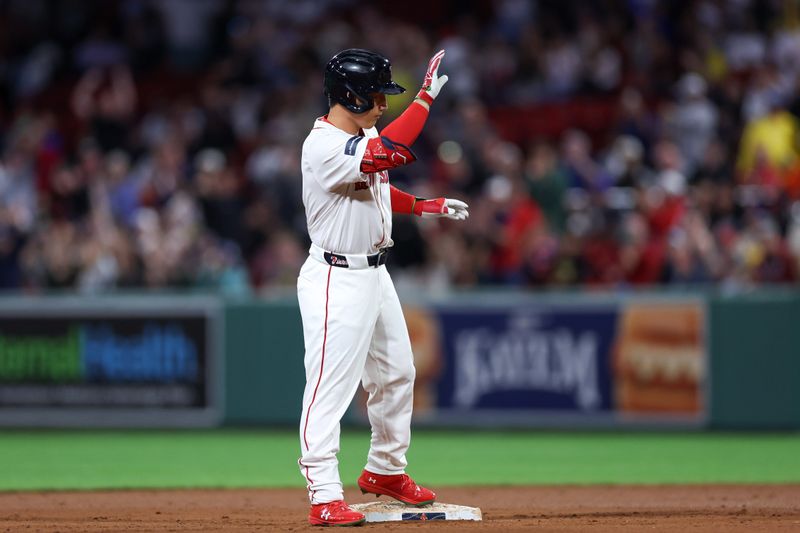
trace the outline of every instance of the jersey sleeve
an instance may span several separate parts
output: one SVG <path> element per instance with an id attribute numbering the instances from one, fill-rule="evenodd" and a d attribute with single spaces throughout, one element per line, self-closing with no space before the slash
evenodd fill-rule
<path id="1" fill-rule="evenodd" d="M 331 191 L 345 184 L 357 182 L 363 179 L 361 172 L 361 164 L 367 145 L 368 138 L 357 135 L 349 137 L 338 135 L 322 135 L 308 145 L 308 156 L 310 165 L 316 179 L 325 190 Z"/>

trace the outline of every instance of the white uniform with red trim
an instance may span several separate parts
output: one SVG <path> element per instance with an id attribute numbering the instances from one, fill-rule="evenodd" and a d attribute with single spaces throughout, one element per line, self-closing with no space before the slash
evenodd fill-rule
<path id="1" fill-rule="evenodd" d="M 360 169 L 368 138 L 378 136 L 375 127 L 365 131 L 363 136 L 353 136 L 320 118 L 304 142 L 302 153 L 303 197 L 312 247 L 298 277 L 298 295 L 304 330 L 306 383 L 300 427 L 301 457 L 298 463 L 308 485 L 310 501 L 314 504 L 340 500 L 343 496 L 336 455 L 339 450 L 340 421 L 361 382 L 368 395 L 368 415 L 373 430 L 366 468 L 371 472 L 390 475 L 404 473 L 406 462 L 405 454 L 409 444 L 415 371 L 409 336 L 397 294 L 379 251 L 392 245 L 390 187 L 387 173 L 363 174 Z"/>

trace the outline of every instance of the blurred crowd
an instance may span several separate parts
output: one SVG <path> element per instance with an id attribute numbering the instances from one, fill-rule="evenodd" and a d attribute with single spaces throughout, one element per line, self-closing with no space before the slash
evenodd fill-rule
<path id="1" fill-rule="evenodd" d="M 734 287 L 795 281 L 800 271 L 800 4 L 797 0 L 540 0 L 453 1 L 392 3 L 345 0 L 137 0 L 66 2 L 5 0 L 0 11 L 0 288 L 31 291 L 67 288 L 90 292 L 130 288 L 187 288 L 239 294 L 293 285 L 309 246 L 301 197 L 299 149 L 315 118 L 326 112 L 321 70 L 334 52 L 350 47 L 372 48 L 392 58 L 394 78 L 409 91 L 390 100 L 384 126 L 411 101 L 433 51 L 447 49 L 442 71 L 450 77 L 415 148 L 420 161 L 390 173 L 394 185 L 422 197 L 449 196 L 469 202 L 471 215 L 466 223 L 395 216 L 390 269 L 402 285 L 441 289 L 496 285 L 523 287 L 618 287 L 715 283 Z"/>

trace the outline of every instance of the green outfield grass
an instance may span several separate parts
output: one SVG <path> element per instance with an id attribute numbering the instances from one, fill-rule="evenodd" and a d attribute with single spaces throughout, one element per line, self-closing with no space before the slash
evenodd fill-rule
<path id="1" fill-rule="evenodd" d="M 415 431 L 409 455 L 409 473 L 429 485 L 567 484 L 760 483 L 800 483 L 800 434 L 547 432 Z M 218 430 L 214 431 L 77 431 L 3 431 L 0 435 L 0 490 L 208 487 L 304 487 L 296 462 L 300 450 L 295 431 Z M 345 484 L 353 484 L 365 460 L 369 437 L 363 430 L 343 430 L 340 468 Z"/>

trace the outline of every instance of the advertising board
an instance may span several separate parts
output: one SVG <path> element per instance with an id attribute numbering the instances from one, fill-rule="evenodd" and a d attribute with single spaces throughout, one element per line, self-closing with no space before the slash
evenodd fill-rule
<path id="1" fill-rule="evenodd" d="M 0 423 L 23 425 L 166 425 L 189 426 L 214 424 L 219 415 L 219 365 L 217 347 L 220 320 L 216 302 L 212 299 L 194 298 L 176 300 L 167 298 L 67 299 L 46 299 L 46 305 L 38 305 L 35 299 L 4 301 L 0 305 Z"/>

